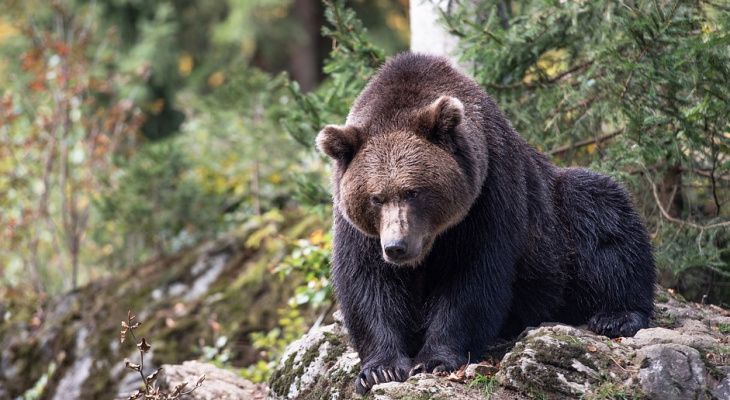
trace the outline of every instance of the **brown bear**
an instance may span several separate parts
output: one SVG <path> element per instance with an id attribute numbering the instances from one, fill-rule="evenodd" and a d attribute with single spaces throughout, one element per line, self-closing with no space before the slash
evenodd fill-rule
<path id="1" fill-rule="evenodd" d="M 384 65 L 356 100 L 344 126 L 327 125 L 317 136 L 317 147 L 333 160 L 334 227 L 332 273 L 334 288 L 351 339 L 361 358 L 362 369 L 356 380 L 356 390 L 362 394 L 379 382 L 402 381 L 419 372 L 448 372 L 480 356 L 496 337 L 515 335 L 526 327 L 550 321 L 579 325 L 587 323 L 590 330 L 611 337 L 630 336 L 647 325 L 652 312 L 655 269 L 648 236 L 626 190 L 608 177 L 582 169 L 566 169 L 553 166 L 546 156 L 524 142 L 492 100 L 477 84 L 457 70 L 446 58 L 404 52 Z"/>

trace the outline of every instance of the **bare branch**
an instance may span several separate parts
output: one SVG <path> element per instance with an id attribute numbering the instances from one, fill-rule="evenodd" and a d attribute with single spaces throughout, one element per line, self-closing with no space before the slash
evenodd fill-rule
<path id="1" fill-rule="evenodd" d="M 718 228 L 728 226 L 730 226 L 730 221 L 728 221 L 707 225 L 700 225 L 690 221 L 678 219 L 673 217 L 669 215 L 664 206 L 662 205 L 658 195 L 656 184 L 653 183 L 649 177 L 647 173 L 647 178 L 652 187 L 653 194 L 656 203 L 659 208 L 661 214 L 666 220 L 685 226 L 689 226 L 699 230 L 701 232 L 705 230 Z"/>
<path id="2" fill-rule="evenodd" d="M 561 146 L 555 149 L 551 150 L 548 154 L 553 156 L 557 155 L 562 154 L 570 150 L 585 146 L 592 144 L 598 144 L 621 134 L 625 129 L 620 129 L 603 135 L 592 138 L 576 142 L 569 145 Z"/>

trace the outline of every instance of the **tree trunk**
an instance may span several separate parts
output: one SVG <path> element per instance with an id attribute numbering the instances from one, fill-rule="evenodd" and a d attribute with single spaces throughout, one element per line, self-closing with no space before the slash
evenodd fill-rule
<path id="1" fill-rule="evenodd" d="M 298 82 L 303 92 L 313 90 L 317 86 L 321 79 L 321 69 L 320 43 L 321 35 L 320 30 L 324 23 L 322 18 L 323 14 L 322 8 L 320 0 L 295 0 L 294 5 L 294 12 L 298 19 L 302 24 L 306 35 L 300 38 L 301 42 L 297 41 L 291 48 L 288 69 L 292 79 Z"/>
<path id="2" fill-rule="evenodd" d="M 417 52 L 449 56 L 455 63 L 459 60 L 456 54 L 458 42 L 458 37 L 450 34 L 440 21 L 440 11 L 448 14 L 457 8 L 462 1 L 450 0 L 436 0 L 432 1 L 416 0 L 410 0 L 410 18 L 411 38 L 410 51 Z"/>

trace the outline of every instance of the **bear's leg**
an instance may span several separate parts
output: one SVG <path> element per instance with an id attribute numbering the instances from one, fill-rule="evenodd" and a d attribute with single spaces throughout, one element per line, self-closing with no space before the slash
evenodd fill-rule
<path id="1" fill-rule="evenodd" d="M 439 290 L 426 302 L 432 306 L 428 311 L 426 323 L 427 330 L 424 337 L 424 343 L 414 361 L 414 365 L 409 374 L 451 372 L 470 361 L 477 361 L 499 332 L 508 312 L 512 294 L 511 285 L 513 278 L 513 269 L 496 267 L 488 270 L 476 263 L 471 264 L 466 260 L 465 264 L 446 269 L 449 276 L 441 276 L 439 280 Z M 499 266 L 497 260 L 486 265 Z"/>
<path id="2" fill-rule="evenodd" d="M 417 317 L 414 304 L 418 295 L 413 269 L 396 267 L 385 263 L 382 258 L 379 239 L 366 237 L 335 214 L 335 234 L 333 242 L 333 255 L 332 275 L 338 303 L 351 340 L 361 359 L 362 369 L 355 382 L 357 392 L 363 394 L 376 384 L 407 379 L 413 357 L 420 346 L 420 339 L 416 332 L 420 323 Z"/>
<path id="3" fill-rule="evenodd" d="M 409 352 L 416 353 L 411 347 L 419 341 L 413 332 L 417 324 L 409 311 L 409 302 L 412 297 L 405 283 L 410 280 L 406 277 L 398 276 L 400 271 L 388 265 L 379 266 L 371 264 L 367 266 L 361 266 L 360 271 L 350 275 L 352 284 L 339 285 L 338 293 L 348 293 L 339 296 L 341 309 L 352 341 L 356 348 L 361 359 L 362 369 L 356 380 L 356 391 L 362 395 L 376 384 L 394 381 L 404 381 L 411 366 L 411 356 Z"/>
<path id="4" fill-rule="evenodd" d="M 655 276 L 655 268 L 649 240 L 639 216 L 634 210 L 628 193 L 618 183 L 605 176 L 581 169 L 568 169 L 563 171 L 559 188 L 562 193 L 562 218 L 568 232 L 573 249 L 572 280 L 569 286 L 564 308 L 564 315 L 573 312 L 572 316 L 576 323 L 588 323 L 588 328 L 597 333 L 611 337 L 632 336 L 640 329 L 647 327 L 653 310 L 653 299 Z"/>

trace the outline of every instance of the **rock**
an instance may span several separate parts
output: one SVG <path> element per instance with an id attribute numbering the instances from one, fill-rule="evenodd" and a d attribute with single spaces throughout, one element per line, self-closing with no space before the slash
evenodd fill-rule
<path id="1" fill-rule="evenodd" d="M 206 375 L 202 385 L 186 396 L 185 399 L 200 400 L 234 400 L 238 399 L 261 400 L 267 396 L 267 388 L 263 385 L 253 383 L 240 377 L 232 371 L 220 369 L 213 365 L 194 361 L 187 361 L 180 365 L 163 365 L 161 375 L 158 379 L 159 386 L 170 392 L 179 384 L 187 383 L 184 392 L 193 388 L 201 375 Z"/>
<path id="2" fill-rule="evenodd" d="M 642 367 L 638 374 L 640 384 L 644 394 L 651 399 L 664 400 L 702 399 L 707 398 L 705 394 L 707 372 L 699 353 L 696 349 L 684 345 L 672 344 L 649 345 L 638 350 L 638 359 L 641 363 Z"/>
<path id="3" fill-rule="evenodd" d="M 629 377 L 628 369 L 632 364 L 627 360 L 628 350 L 613 343 L 607 338 L 589 332 L 565 325 L 541 326 L 527 333 L 502 360 L 500 370 L 496 377 L 498 382 L 502 385 L 520 392 L 542 395 L 546 398 L 562 398 L 579 397 L 592 392 L 599 387 L 612 386 L 621 386 Z M 632 387 L 630 392 L 636 392 Z"/>
<path id="4" fill-rule="evenodd" d="M 685 345 L 689 347 L 700 349 L 709 349 L 716 346 L 716 339 L 710 334 L 696 332 L 692 333 L 686 333 L 680 330 L 674 330 L 663 328 L 652 328 L 640 330 L 633 338 L 624 339 L 627 345 L 638 348 L 656 344 L 675 343 Z"/>
<path id="5" fill-rule="evenodd" d="M 392 382 L 373 386 L 371 397 L 376 400 L 418 399 L 471 400 L 476 396 L 465 385 L 458 383 L 453 383 L 442 379 L 433 375 L 427 374 L 426 375 L 412 378 L 405 382 Z"/>
<path id="6" fill-rule="evenodd" d="M 714 380 L 714 375 L 719 375 L 720 381 L 715 384 L 711 389 L 711 393 L 715 398 L 720 399 L 730 399 L 730 366 L 723 366 L 717 368 L 717 372 L 715 374 L 710 374 L 710 378 Z"/>
<path id="7" fill-rule="evenodd" d="M 500 362 L 495 365 L 472 364 L 466 367 L 461 378 L 453 380 L 428 374 L 416 375 L 405 382 L 376 385 L 364 398 L 384 400 L 407 399 L 521 399 L 534 398 L 555 399 L 586 399 L 641 398 L 666 400 L 679 399 L 730 399 L 730 338 L 725 333 L 728 328 L 727 312 L 717 307 L 684 302 L 675 295 L 662 291 L 652 327 L 638 332 L 635 337 L 611 339 L 580 328 L 557 324 L 547 324 L 527 330 L 512 343 L 498 345 L 501 351 L 490 351 Z M 272 399 L 356 399 L 353 382 L 360 369 L 358 356 L 347 343 L 346 334 L 338 318 L 335 324 L 309 334 L 290 346 L 269 382 Z"/>
<path id="8" fill-rule="evenodd" d="M 497 373 L 499 370 L 498 368 L 492 365 L 480 364 L 471 364 L 467 366 L 464 372 L 465 378 L 470 379 L 474 379 L 479 376 L 490 377 Z"/>
<path id="9" fill-rule="evenodd" d="M 306 335 L 288 346 L 277 368 L 272 375 L 269 384 L 271 390 L 270 399 L 338 399 L 354 392 L 354 379 L 360 370 L 359 359 L 356 352 L 347 343 L 347 337 L 342 325 L 337 323 L 319 329 Z"/>

